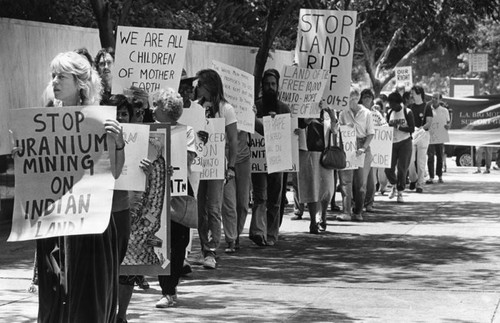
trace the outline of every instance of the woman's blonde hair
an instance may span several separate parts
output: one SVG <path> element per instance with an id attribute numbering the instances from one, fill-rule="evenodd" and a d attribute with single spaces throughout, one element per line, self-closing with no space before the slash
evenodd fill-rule
<path id="1" fill-rule="evenodd" d="M 101 97 L 101 93 L 102 87 L 100 78 L 96 70 L 92 67 L 87 59 L 81 55 L 72 51 L 60 53 L 51 61 L 50 68 L 52 73 L 60 73 L 62 72 L 72 74 L 76 79 L 80 93 L 81 105 L 99 104 Z"/>
<path id="2" fill-rule="evenodd" d="M 183 110 L 183 99 L 181 95 L 176 91 L 170 88 L 162 89 L 158 92 L 154 93 L 152 98 L 154 110 L 159 109 L 163 110 L 169 117 L 173 121 L 177 121 L 182 114 Z"/>

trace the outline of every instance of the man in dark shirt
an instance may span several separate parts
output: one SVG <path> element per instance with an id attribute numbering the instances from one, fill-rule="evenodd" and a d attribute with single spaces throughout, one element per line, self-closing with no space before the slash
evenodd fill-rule
<path id="1" fill-rule="evenodd" d="M 270 174 L 262 173 L 252 173 L 253 200 L 252 216 L 249 234 L 250 239 L 260 246 L 273 245 L 277 242 L 280 222 L 280 208 L 283 185 L 283 172 L 279 172 Z M 278 87 L 280 75 L 278 71 L 274 69 L 269 69 L 264 72 L 262 80 L 262 97 L 256 101 L 256 107 L 257 111 L 256 116 L 255 130 L 262 135 L 264 134 L 262 120 L 263 116 L 273 116 L 277 114 L 283 114 L 290 113 L 289 107 L 278 99 Z"/>
<path id="2" fill-rule="evenodd" d="M 413 140 L 412 155 L 409 168 L 410 185 L 410 189 L 416 189 L 417 193 L 422 193 L 424 184 L 427 154 L 430 138 L 429 130 L 431 125 L 433 116 L 432 109 L 428 108 L 425 102 L 425 93 L 422 87 L 418 85 L 414 85 L 411 89 L 411 93 L 414 103 L 409 106 L 413 113 L 415 124 L 415 131 L 413 134 Z"/>

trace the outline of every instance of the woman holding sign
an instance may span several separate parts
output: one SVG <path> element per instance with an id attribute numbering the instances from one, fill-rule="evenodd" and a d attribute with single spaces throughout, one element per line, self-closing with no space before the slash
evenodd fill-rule
<path id="1" fill-rule="evenodd" d="M 116 307 L 118 287 L 118 257 L 116 237 L 116 225 L 112 216 L 107 229 L 101 234 L 94 234 L 58 237 L 41 239 L 37 240 L 37 257 L 39 277 L 39 303 L 38 322 L 116 322 Z M 51 63 L 52 79 L 51 83 L 54 94 L 54 104 L 59 106 L 98 105 L 101 97 L 101 81 L 97 73 L 91 66 L 87 59 L 74 52 L 65 52 L 57 55 Z M 119 175 L 124 163 L 124 143 L 121 128 L 116 120 L 106 120 L 104 127 L 107 134 L 112 140 L 116 149 L 110 152 L 111 168 L 116 179 Z"/>
<path id="2" fill-rule="evenodd" d="M 216 269 L 216 259 L 215 261 L 216 250 L 219 246 L 221 237 L 221 211 L 223 199 L 223 188 L 224 182 L 234 180 L 235 176 L 235 167 L 238 144 L 237 121 L 234 109 L 226 100 L 224 96 L 222 80 L 217 72 L 211 69 L 205 69 L 197 73 L 198 80 L 195 90 L 195 95 L 201 104 L 206 110 L 206 118 L 223 118 L 225 126 L 226 150 L 225 154 L 226 158 L 226 168 L 225 179 L 221 179 L 201 180 L 198 189 L 198 229 L 203 255 L 203 259 L 199 260 L 206 269 Z"/>

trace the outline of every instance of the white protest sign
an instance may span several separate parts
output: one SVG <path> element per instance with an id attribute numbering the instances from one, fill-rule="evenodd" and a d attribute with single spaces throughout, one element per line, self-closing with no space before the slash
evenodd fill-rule
<path id="1" fill-rule="evenodd" d="M 346 166 L 345 170 L 352 169 L 356 169 L 364 166 L 364 162 L 365 154 L 362 154 L 358 156 L 356 154 L 357 147 L 356 138 L 356 133 L 354 128 L 349 126 L 340 126 L 340 130 L 342 134 L 342 138 L 345 154 L 346 152 Z"/>
<path id="2" fill-rule="evenodd" d="M 292 116 L 307 118 L 318 118 L 320 114 L 319 102 L 321 102 L 322 96 L 326 85 L 330 78 L 330 74 L 327 70 L 309 69 L 292 66 L 284 66 L 281 79 L 278 95 L 278 99 L 287 104 L 290 108 Z"/>
<path id="3" fill-rule="evenodd" d="M 170 140 L 167 143 L 167 147 L 171 150 L 167 150 L 167 152 L 170 156 L 170 165 L 173 169 L 173 173 L 170 177 L 170 196 L 184 196 L 188 194 L 187 173 L 187 127 L 183 125 L 170 125 L 166 123 L 155 123 L 149 125 L 152 131 L 164 129 L 170 126 L 170 136 L 166 138 Z M 150 155 L 147 157 L 151 160 L 155 160 L 155 155 L 151 156 L 151 147 L 150 149 Z"/>
<path id="4" fill-rule="evenodd" d="M 119 177 L 115 182 L 115 190 L 138 191 L 144 191 L 146 183 L 146 175 L 140 167 L 141 160 L 147 158 L 148 150 L 149 130 L 149 125 L 125 123 L 120 126 L 122 126 L 124 140 L 126 144 L 124 149 L 125 157 L 125 162 L 121 173 Z"/>
<path id="5" fill-rule="evenodd" d="M 470 72 L 488 72 L 488 54 L 486 53 L 472 53 L 470 54 L 469 55 L 469 68 Z"/>
<path id="6" fill-rule="evenodd" d="M 170 143 L 171 151 L 171 163 L 174 171 L 170 179 L 171 187 L 171 196 L 184 196 L 188 195 L 188 186 L 187 175 L 188 171 L 187 166 L 187 139 L 186 135 L 187 131 L 187 126 L 182 125 L 171 126 L 171 145 Z"/>
<path id="7" fill-rule="evenodd" d="M 405 86 L 405 88 L 410 88 L 413 84 L 412 71 L 412 67 L 410 66 L 406 66 L 402 67 L 396 67 L 395 69 L 395 73 L 396 83 L 397 85 L 401 84 Z"/>
<path id="8" fill-rule="evenodd" d="M 118 26 L 117 35 L 115 61 L 112 71 L 112 87 L 113 93 L 120 93 L 126 88 L 132 86 L 136 86 L 144 90 L 149 93 L 153 93 L 163 88 L 172 88 L 177 90 L 179 86 L 182 70 L 184 65 L 188 36 L 188 30 L 179 30 L 144 28 L 123 26 Z"/>
<path id="9" fill-rule="evenodd" d="M 234 108 L 237 120 L 237 129 L 250 133 L 254 133 L 255 115 L 253 111 L 254 99 L 254 76 L 246 72 L 226 64 L 216 61 L 212 61 L 212 66 L 219 74 L 222 80 L 224 87 L 224 95 L 227 100 Z"/>
<path id="10" fill-rule="evenodd" d="M 71 235 L 94 234 L 102 233 L 107 227 L 109 223 L 114 184 L 109 152 L 114 152 L 114 143 L 107 135 L 104 128 L 105 119 L 114 119 L 116 115 L 116 107 L 104 106 L 78 106 L 80 107 L 11 109 L 9 113 L 9 124 L 16 140 L 15 146 L 22 149 L 15 157 L 15 192 L 14 209 L 12 217 L 12 229 L 8 241 L 19 241 Z"/>
<path id="11" fill-rule="evenodd" d="M 181 116 L 178 120 L 178 123 L 191 126 L 195 132 L 197 134 L 200 130 L 204 131 L 207 123 L 205 116 L 205 110 L 202 106 L 195 102 L 192 102 L 190 108 L 184 108 Z M 197 157 L 195 157 L 191 166 L 191 171 L 196 172 L 202 172 L 201 160 L 201 156 L 203 144 L 198 135 L 195 135 L 195 144 L 197 151 Z"/>
<path id="12" fill-rule="evenodd" d="M 370 148 L 372 155 L 372 160 L 371 167 L 390 168 L 391 166 L 392 155 L 393 135 L 393 127 L 383 126 L 374 126 L 375 131 L 375 135 L 370 143 Z"/>
<path id="13" fill-rule="evenodd" d="M 354 46 L 355 42 L 356 20 L 357 15 L 356 11 L 300 9 L 299 19 L 298 34 L 295 52 L 297 61 L 300 67 L 316 69 L 328 70 L 331 74 L 323 95 L 324 103 L 339 110 L 346 110 L 348 107 Z"/>
<path id="14" fill-rule="evenodd" d="M 225 179 L 225 173 L 225 118 L 209 118 L 205 130 L 209 136 L 207 144 L 202 146 L 202 150 L 197 152 L 200 157 L 199 161 L 203 169 L 201 173 L 200 180 L 206 180 Z"/>
<path id="15" fill-rule="evenodd" d="M 268 173 L 272 173 L 276 172 L 285 171 L 292 168 L 292 148 L 290 135 L 291 123 L 291 114 L 278 114 L 273 117 L 264 115 L 263 120 L 266 155 L 266 160 Z"/>
<path id="16" fill-rule="evenodd" d="M 152 129 L 149 134 L 148 151 L 148 158 L 152 163 L 151 171 L 148 176 L 148 186 L 145 191 L 138 197 L 134 197 L 138 200 L 131 204 L 130 215 L 131 229 L 128 244 L 127 252 L 121 267 L 122 274 L 164 274 L 163 268 L 167 267 L 169 263 L 170 247 L 170 239 L 168 235 L 168 229 L 169 221 L 167 212 L 168 206 L 166 197 L 168 185 L 166 184 L 167 178 L 167 157 L 169 144 L 167 138 L 167 130 L 165 125 L 161 126 L 165 128 Z"/>
<path id="17" fill-rule="evenodd" d="M 268 173 L 266 158 L 266 151 L 265 138 L 256 132 L 251 135 L 250 143 L 251 157 L 251 173 Z M 291 119 L 291 127 L 290 132 L 292 159 L 292 167 L 284 171 L 288 172 L 298 172 L 299 168 L 299 138 L 294 132 L 298 127 L 298 119 L 293 117 Z"/>
<path id="18" fill-rule="evenodd" d="M 449 120 L 449 116 L 448 111 L 442 110 L 438 113 L 434 110 L 431 126 L 429 130 L 430 138 L 430 144 L 438 144 L 445 143 L 450 141 L 448 130 L 445 127 Z M 441 110 L 441 107 L 437 108 Z"/>

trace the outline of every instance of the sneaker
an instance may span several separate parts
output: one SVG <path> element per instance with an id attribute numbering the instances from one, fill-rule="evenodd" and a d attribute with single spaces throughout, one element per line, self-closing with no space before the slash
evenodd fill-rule
<path id="1" fill-rule="evenodd" d="M 202 254 L 199 254 L 193 262 L 194 265 L 203 265 L 204 263 L 205 258 L 204 257 Z"/>
<path id="2" fill-rule="evenodd" d="M 355 221 L 359 222 L 363 221 L 363 218 L 361 214 L 353 214 L 353 221 Z"/>
<path id="3" fill-rule="evenodd" d="M 351 221 L 352 219 L 352 217 L 350 215 L 346 214 L 342 214 L 337 216 L 336 215 L 336 220 L 343 221 Z"/>
<path id="4" fill-rule="evenodd" d="M 409 186 L 410 191 L 411 190 L 414 190 L 416 187 L 416 182 L 411 182 Z"/>
<path id="5" fill-rule="evenodd" d="M 482 173 L 484 174 L 488 174 L 491 172 L 489 171 L 491 170 L 487 169 Z"/>
<path id="6" fill-rule="evenodd" d="M 191 266 L 187 260 L 185 258 L 181 272 L 181 276 L 186 276 L 191 273 L 192 273 L 192 270 Z"/>
<path id="7" fill-rule="evenodd" d="M 228 243 L 227 244 L 227 248 L 225 249 L 225 253 L 234 253 L 236 251 L 235 248 L 235 244 L 232 242 Z"/>
<path id="8" fill-rule="evenodd" d="M 301 214 L 296 211 L 294 214 L 296 214 L 290 219 L 294 221 L 297 220 L 302 220 L 302 214 Z"/>
<path id="9" fill-rule="evenodd" d="M 366 212 L 373 213 L 375 213 L 376 212 L 374 208 L 372 207 L 374 206 L 368 206 L 364 209 L 366 209 Z"/>
<path id="10" fill-rule="evenodd" d="M 395 197 L 397 193 L 397 190 L 395 186 L 394 185 L 389 196 L 389 199 L 391 199 Z"/>
<path id="11" fill-rule="evenodd" d="M 481 170 L 479 169 L 474 172 L 472 173 L 475 174 L 480 174 L 481 172 Z"/>
<path id="12" fill-rule="evenodd" d="M 419 193 L 423 193 L 423 189 L 421 188 L 416 188 L 416 192 Z"/>
<path id="13" fill-rule="evenodd" d="M 434 184 L 433 179 L 430 179 L 425 182 L 427 184 L 433 184 L 433 182 Z"/>
<path id="14" fill-rule="evenodd" d="M 439 178 L 438 181 L 438 183 L 444 183 L 443 179 L 441 178 Z"/>
<path id="15" fill-rule="evenodd" d="M 171 307 L 175 305 L 175 302 L 172 295 L 165 295 L 156 303 L 155 307 L 158 308 L 166 308 Z"/>
<path id="16" fill-rule="evenodd" d="M 326 231 L 327 227 L 327 222 L 325 221 L 321 221 L 319 224 L 319 230 L 322 231 Z"/>
<path id="17" fill-rule="evenodd" d="M 402 192 L 398 192 L 397 197 L 397 203 L 404 203 L 403 195 Z"/>
<path id="18" fill-rule="evenodd" d="M 276 242 L 272 240 L 268 240 L 266 243 L 267 246 L 275 246 Z"/>
<path id="19" fill-rule="evenodd" d="M 209 255 L 210 256 L 206 256 L 204 259 L 203 267 L 207 269 L 215 269 L 216 267 L 216 261 L 214 257 Z"/>
<path id="20" fill-rule="evenodd" d="M 144 276 L 136 276 L 136 282 L 139 288 L 146 290 L 150 288 L 148 281 L 146 280 Z"/>

